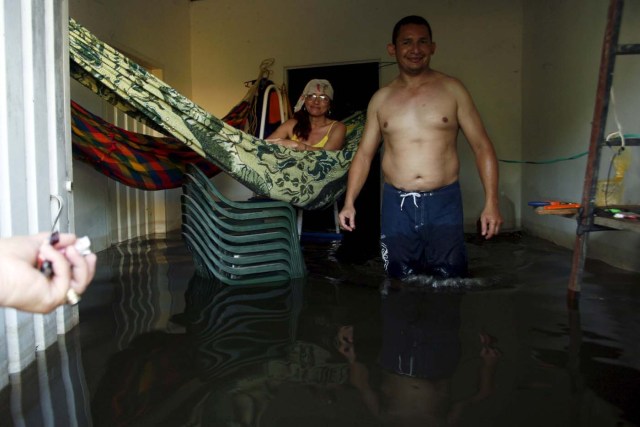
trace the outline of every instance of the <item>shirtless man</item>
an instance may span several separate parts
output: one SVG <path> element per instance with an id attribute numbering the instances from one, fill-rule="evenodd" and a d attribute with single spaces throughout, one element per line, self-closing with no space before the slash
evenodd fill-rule
<path id="1" fill-rule="evenodd" d="M 354 202 L 363 186 L 380 143 L 384 139 L 385 147 L 382 165 L 384 183 L 381 228 L 381 246 L 385 270 L 390 277 L 402 278 L 416 274 L 427 274 L 442 278 L 467 276 L 467 258 L 464 237 L 461 195 L 458 181 L 459 165 L 456 140 L 459 129 L 463 131 L 474 153 L 485 194 L 485 204 L 480 219 L 482 235 L 487 239 L 497 234 L 503 221 L 498 206 L 498 166 L 494 149 L 471 97 L 460 81 L 430 68 L 430 60 L 436 48 L 428 22 L 420 16 L 407 16 L 399 21 L 394 28 L 391 42 L 387 47 L 389 54 L 396 57 L 400 74 L 391 83 L 376 92 L 369 103 L 364 133 L 350 168 L 344 206 L 339 215 L 341 227 L 350 232 L 356 227 Z"/>

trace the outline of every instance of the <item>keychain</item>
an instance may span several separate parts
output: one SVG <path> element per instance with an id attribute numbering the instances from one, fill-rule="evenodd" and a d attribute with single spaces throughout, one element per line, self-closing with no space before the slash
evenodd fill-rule
<path id="1" fill-rule="evenodd" d="M 55 230 L 62 208 L 62 200 L 56 196 L 51 196 L 59 201 L 59 209 L 52 227 L 52 232 L 49 238 L 49 243 L 53 248 L 60 241 L 60 235 L 59 231 Z M 91 248 L 90 250 L 91 243 L 88 235 L 77 239 L 74 246 L 79 253 L 83 256 L 85 256 L 91 253 Z M 36 266 L 49 280 L 54 275 L 53 266 L 51 260 L 41 260 L 39 259 Z M 70 287 L 66 294 L 67 298 L 67 303 L 73 305 L 77 304 L 80 300 L 80 296 Z"/>

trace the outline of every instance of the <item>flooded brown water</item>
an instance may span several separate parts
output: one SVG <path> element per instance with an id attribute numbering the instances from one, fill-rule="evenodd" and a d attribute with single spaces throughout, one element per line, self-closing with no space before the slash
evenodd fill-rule
<path id="1" fill-rule="evenodd" d="M 80 304 L 81 324 L 49 351 L 37 371 L 23 373 L 19 391 L 14 387 L 2 394 L 0 425 L 157 426 L 334 426 L 632 426 L 640 424 L 640 332 L 640 274 L 618 270 L 598 262 L 588 262 L 579 306 L 568 308 L 565 298 L 572 253 L 547 242 L 514 232 L 484 243 L 468 239 L 470 266 L 475 282 L 442 290 L 419 282 L 408 286 L 387 283 L 377 257 L 356 265 L 339 261 L 335 255 L 340 242 L 304 240 L 302 244 L 309 275 L 304 279 L 277 285 L 230 287 L 196 276 L 191 256 L 178 235 L 166 239 L 129 241 L 99 254 L 99 273 Z M 69 373 L 59 366 L 72 366 Z"/>

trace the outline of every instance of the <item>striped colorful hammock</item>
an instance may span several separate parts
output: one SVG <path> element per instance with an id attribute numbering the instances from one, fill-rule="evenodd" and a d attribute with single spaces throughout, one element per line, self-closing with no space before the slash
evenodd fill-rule
<path id="1" fill-rule="evenodd" d="M 72 77 L 126 113 L 153 128 L 173 136 L 256 193 L 273 199 L 286 201 L 306 209 L 316 209 L 328 206 L 345 190 L 347 172 L 364 127 L 364 114 L 360 113 L 346 119 L 347 133 L 345 147 L 339 151 L 295 151 L 275 144 L 271 144 L 233 127 L 210 114 L 111 47 L 101 41 L 74 20 L 69 21 L 69 51 L 71 62 L 70 67 Z"/>
<path id="2" fill-rule="evenodd" d="M 71 105 L 73 153 L 74 158 L 91 165 L 99 172 L 127 186 L 147 190 L 158 190 L 176 188 L 184 184 L 184 174 L 189 164 L 194 164 L 210 177 L 218 173 L 220 169 L 173 137 L 158 137 L 127 131 L 103 120 L 72 101 Z"/>

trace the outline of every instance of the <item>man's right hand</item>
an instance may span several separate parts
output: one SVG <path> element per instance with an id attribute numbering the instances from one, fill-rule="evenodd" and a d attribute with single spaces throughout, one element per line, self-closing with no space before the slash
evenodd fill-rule
<path id="1" fill-rule="evenodd" d="M 339 214 L 340 227 L 347 231 L 353 231 L 355 228 L 355 218 L 356 212 L 354 207 L 345 205 Z"/>

